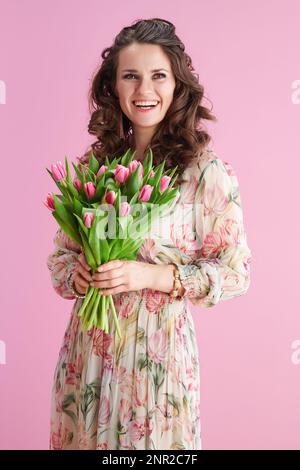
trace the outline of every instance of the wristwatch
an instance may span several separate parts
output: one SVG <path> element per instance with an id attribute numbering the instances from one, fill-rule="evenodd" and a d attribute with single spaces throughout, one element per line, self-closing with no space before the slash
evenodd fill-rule
<path id="1" fill-rule="evenodd" d="M 168 294 L 173 298 L 181 298 L 183 297 L 179 295 L 179 292 L 182 286 L 180 279 L 178 267 L 174 264 L 175 268 L 174 273 L 174 279 L 173 288 L 171 292 Z"/>
<path id="2" fill-rule="evenodd" d="M 76 291 L 74 284 L 74 279 L 75 271 L 71 271 L 67 277 L 66 283 L 69 288 L 74 296 L 78 298 L 85 298 L 86 296 L 86 294 L 82 294 Z"/>

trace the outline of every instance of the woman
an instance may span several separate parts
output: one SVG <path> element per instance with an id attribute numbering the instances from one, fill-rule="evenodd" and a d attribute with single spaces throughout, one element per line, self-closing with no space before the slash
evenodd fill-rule
<path id="1" fill-rule="evenodd" d="M 146 240 L 139 251 L 137 261 L 115 260 L 104 265 L 104 271 L 92 275 L 81 249 L 59 229 L 54 239 L 55 251 L 47 258 L 54 289 L 65 299 L 75 300 L 55 371 L 52 399 L 50 449 L 201 449 L 199 358 L 193 320 L 187 304 L 187 300 L 200 307 L 212 307 L 219 301 L 244 294 L 249 286 L 251 253 L 247 245 L 237 177 L 229 164 L 221 160 L 208 146 L 210 137 L 199 125 L 203 119 L 216 119 L 202 103 L 204 93 L 189 57 L 172 24 L 160 19 L 140 20 L 119 33 L 113 46 L 102 52 L 103 63 L 93 79 L 89 101 L 93 108 L 88 132 L 97 136 L 97 141 L 91 146 L 96 157 L 103 163 L 106 155 L 120 156 L 130 147 L 135 150 L 135 159 L 142 161 L 150 146 L 153 151 L 155 166 L 165 159 L 165 170 L 178 165 L 179 198 Z M 89 283 L 113 295 L 122 332 L 121 341 L 114 332 L 114 323 L 110 317 L 110 335 L 95 328 L 87 332 L 81 332 L 78 311 Z M 78 160 L 88 162 L 89 151 Z M 179 285 L 175 284 L 175 273 L 179 278 Z M 151 107 L 149 111 L 137 106 Z"/>

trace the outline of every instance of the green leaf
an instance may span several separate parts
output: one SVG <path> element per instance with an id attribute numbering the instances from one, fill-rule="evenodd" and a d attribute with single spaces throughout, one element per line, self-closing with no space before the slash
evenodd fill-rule
<path id="1" fill-rule="evenodd" d="M 134 152 L 132 148 L 129 148 L 123 156 L 121 160 L 121 164 L 127 168 L 133 159 Z"/>
<path id="2" fill-rule="evenodd" d="M 152 169 L 153 163 L 153 156 L 152 149 L 150 148 L 143 162 L 144 174 L 144 183 L 142 184 L 146 184 L 146 182 L 148 179 L 148 177 Z"/>
<path id="3" fill-rule="evenodd" d="M 69 167 L 68 163 L 67 156 L 65 156 L 65 163 L 66 175 L 66 179 L 67 183 L 71 184 L 72 183 Z"/>
<path id="4" fill-rule="evenodd" d="M 96 215 L 92 223 L 89 233 L 89 243 L 95 259 L 98 266 L 101 262 L 100 251 L 100 247 L 98 241 L 97 235 L 96 233 L 97 223 L 99 219 Z"/>
<path id="5" fill-rule="evenodd" d="M 76 217 L 83 232 L 86 236 L 88 238 L 89 229 L 85 226 L 83 221 L 82 218 L 75 213 L 74 214 L 75 218 Z"/>
<path id="6" fill-rule="evenodd" d="M 89 245 L 87 237 L 84 231 L 79 226 L 79 231 L 81 235 L 83 245 L 84 249 L 84 253 L 86 258 L 89 265 L 94 271 L 96 270 L 98 266 L 97 264 L 94 256 Z"/>
<path id="7" fill-rule="evenodd" d="M 100 165 L 98 161 L 95 157 L 93 153 L 93 151 L 91 151 L 89 158 L 89 169 L 96 175 L 99 169 Z"/>
<path id="8" fill-rule="evenodd" d="M 73 205 L 75 214 L 79 217 L 81 217 L 82 214 L 83 206 L 77 198 L 74 198 Z"/>
<path id="9" fill-rule="evenodd" d="M 70 238 L 81 246 L 82 246 L 82 241 L 80 236 L 77 231 L 75 231 L 69 226 L 59 217 L 55 211 L 52 211 L 52 213 L 59 225 L 62 229 Z"/>
<path id="10" fill-rule="evenodd" d="M 106 263 L 109 259 L 109 251 L 110 253 L 109 245 L 106 239 L 103 239 L 99 238 L 99 242 L 101 257 L 101 264 Z"/>
<path id="11" fill-rule="evenodd" d="M 140 166 L 138 165 L 134 171 L 130 174 L 126 180 L 124 185 L 126 189 L 126 193 L 129 199 L 133 197 L 140 189 L 143 183 L 143 179 L 140 176 Z"/>
<path id="12" fill-rule="evenodd" d="M 74 217 L 71 212 L 69 212 L 63 203 L 61 203 L 59 199 L 54 195 L 53 194 L 55 211 L 62 221 L 72 229 L 73 229 L 75 232 L 77 227 L 75 218 Z"/>

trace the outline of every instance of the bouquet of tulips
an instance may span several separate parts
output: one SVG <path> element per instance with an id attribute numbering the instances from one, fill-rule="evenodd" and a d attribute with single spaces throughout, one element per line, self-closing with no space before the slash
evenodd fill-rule
<path id="1" fill-rule="evenodd" d="M 106 156 L 105 163 L 101 166 L 91 150 L 89 157 L 88 165 L 81 162 L 77 166 L 72 162 L 77 177 L 72 179 L 69 168 L 68 160 L 65 156 L 65 167 L 60 161 L 51 166 L 51 171 L 47 169 L 62 194 L 48 193 L 45 204 L 50 210 L 63 231 L 72 239 L 81 246 L 87 261 L 94 274 L 100 265 L 114 259 L 129 259 L 136 260 L 138 252 L 143 242 L 143 238 L 149 233 L 154 218 L 162 214 L 171 204 L 177 195 L 178 189 L 172 188 L 178 175 L 174 176 L 177 166 L 173 169 L 164 172 L 164 161 L 154 169 L 153 164 L 153 156 L 151 147 L 143 163 L 133 159 L 135 153 L 130 147 L 122 157 L 116 158 L 111 162 Z M 121 333 L 112 295 L 107 296 L 101 295 L 98 288 L 89 286 L 86 295 L 78 313 L 82 320 L 82 330 L 88 330 L 94 326 L 108 333 L 109 329 L 108 317 L 107 313 L 110 305 L 118 335 L 121 339 Z"/>

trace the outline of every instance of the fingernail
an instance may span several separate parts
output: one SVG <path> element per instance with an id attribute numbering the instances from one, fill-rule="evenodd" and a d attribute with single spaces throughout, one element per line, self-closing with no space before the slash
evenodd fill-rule
<path id="1" fill-rule="evenodd" d="M 100 272 L 104 269 L 103 268 L 101 265 L 100 267 L 98 267 L 97 271 Z"/>

